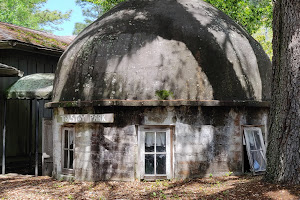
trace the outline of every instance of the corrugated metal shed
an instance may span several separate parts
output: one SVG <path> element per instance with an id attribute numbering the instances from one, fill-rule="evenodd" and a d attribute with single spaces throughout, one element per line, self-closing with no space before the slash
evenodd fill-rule
<path id="1" fill-rule="evenodd" d="M 7 99 L 51 99 L 53 87 L 54 75 L 53 73 L 38 73 L 34 74 L 28 75 L 20 79 L 10 87 L 8 88 L 6 92 Z"/>
<path id="2" fill-rule="evenodd" d="M 17 77 L 17 76 L 21 77 L 23 76 L 23 72 L 19 70 L 18 69 L 11 66 L 10 66 L 0 63 L 0 77 Z"/>

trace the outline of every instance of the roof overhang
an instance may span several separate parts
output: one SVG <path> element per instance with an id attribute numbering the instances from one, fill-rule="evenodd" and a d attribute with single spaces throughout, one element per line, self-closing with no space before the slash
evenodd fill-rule
<path id="1" fill-rule="evenodd" d="M 22 77 L 24 73 L 24 72 L 21 71 L 16 68 L 0 63 L 0 77 Z"/>
<path id="2" fill-rule="evenodd" d="M 4 40 L 0 41 L 0 49 L 16 49 L 30 52 L 35 53 L 47 55 L 59 57 L 62 55 L 63 51 L 63 50 L 58 49 L 54 49 L 36 45 L 30 44 L 25 43 L 20 41 L 14 40 Z"/>
<path id="3" fill-rule="evenodd" d="M 51 99 L 53 87 L 54 75 L 53 73 L 37 73 L 35 74 L 27 75 L 20 79 L 9 87 L 6 92 L 6 98 L 9 99 Z"/>

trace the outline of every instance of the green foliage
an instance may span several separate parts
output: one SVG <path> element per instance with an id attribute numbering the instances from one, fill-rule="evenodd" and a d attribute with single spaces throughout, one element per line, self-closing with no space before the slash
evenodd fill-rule
<path id="1" fill-rule="evenodd" d="M 272 35 L 272 31 L 270 29 L 272 25 L 272 21 L 273 15 L 272 16 L 273 5 L 272 0 L 203 0 L 209 3 L 225 13 L 243 27 L 261 44 L 263 48 L 271 59 L 273 53 L 272 51 L 271 38 L 273 37 L 268 37 L 264 34 L 261 33 L 261 29 L 265 28 L 269 30 L 269 33 L 266 33 Z M 79 2 L 83 5 L 92 5 L 96 6 L 98 10 L 98 14 L 93 16 L 89 16 L 87 22 L 82 24 L 78 23 L 75 26 L 74 34 L 78 34 L 81 30 L 93 21 L 112 8 L 119 3 L 127 0 L 77 0 L 78 4 Z M 82 15 L 87 16 L 84 11 Z M 92 10 L 91 8 L 87 10 Z"/>
<path id="2" fill-rule="evenodd" d="M 69 194 L 67 198 L 70 199 L 74 199 L 74 198 L 70 193 L 70 196 Z"/>
<path id="3" fill-rule="evenodd" d="M 62 188 L 64 186 L 60 184 L 54 184 L 53 186 L 55 187 Z"/>
<path id="4" fill-rule="evenodd" d="M 159 187 L 163 186 L 168 187 L 169 185 L 168 180 L 163 180 L 157 179 L 156 178 L 155 183 L 153 186 Z"/>
<path id="5" fill-rule="evenodd" d="M 60 24 L 66 20 L 68 20 L 72 11 L 71 10 L 65 13 L 55 10 L 56 11 L 45 10 L 41 10 L 42 6 L 48 1 L 46 0 L 30 0 L 26 1 L 22 0 L 2 0 L 0 3 L 0 21 L 34 29 L 39 30 L 45 30 L 49 31 L 54 30 L 58 30 L 56 25 Z"/>
<path id="6" fill-rule="evenodd" d="M 82 9 L 83 15 L 85 18 L 84 23 L 76 23 L 73 32 L 73 34 L 77 35 L 86 27 L 103 14 L 108 11 L 116 5 L 121 2 L 125 1 L 127 0 L 76 0 L 76 4 L 78 4 Z"/>
<path id="7" fill-rule="evenodd" d="M 220 187 L 221 186 L 221 182 L 220 181 L 216 181 L 216 183 L 212 186 Z"/>
<path id="8" fill-rule="evenodd" d="M 160 191 L 160 198 L 162 199 L 166 199 L 166 197 L 167 199 L 166 194 L 164 194 L 164 193 L 161 189 Z"/>
<path id="9" fill-rule="evenodd" d="M 233 19 L 247 30 L 251 34 L 255 33 L 261 26 L 267 27 L 271 27 L 272 21 L 272 11 L 273 7 L 272 0 L 214 0 L 203 0 L 211 4 L 217 8 L 221 10 Z M 77 2 L 86 3 L 91 3 L 95 5 L 99 5 L 102 9 L 103 13 L 107 12 L 109 10 L 119 3 L 127 0 L 77 0 Z"/>
<path id="10" fill-rule="evenodd" d="M 159 90 L 155 92 L 155 94 L 159 99 L 160 100 L 166 100 L 170 97 L 172 97 L 173 99 L 174 95 L 173 92 L 166 90 Z"/>
<path id="11" fill-rule="evenodd" d="M 101 5 L 91 2 L 84 0 L 76 0 L 76 4 L 80 6 L 81 7 L 83 16 L 85 17 L 84 22 L 85 23 L 75 23 L 75 26 L 73 32 L 74 35 L 78 35 L 81 31 L 104 13 L 103 12 Z"/>
<path id="12" fill-rule="evenodd" d="M 233 172 L 230 171 L 224 174 L 227 176 L 227 177 L 231 175 Z"/>
<path id="13" fill-rule="evenodd" d="M 111 9 L 112 8 L 116 5 L 121 2 L 125 1 L 127 0 L 82 0 L 80 1 L 88 2 L 98 5 L 100 5 L 101 6 L 104 13 Z"/>
<path id="14" fill-rule="evenodd" d="M 255 33 L 261 26 L 267 27 L 271 27 L 272 23 L 272 8 L 273 10 L 272 0 L 225 0 L 227 1 L 221 0 L 203 0 L 211 4 L 217 8 L 221 10 L 233 19 L 242 26 L 251 34 Z"/>
<path id="15" fill-rule="evenodd" d="M 151 196 L 154 197 L 158 196 L 157 195 L 156 192 L 153 192 Z"/>
<path id="16" fill-rule="evenodd" d="M 93 22 L 87 21 L 89 22 L 85 21 L 85 23 L 81 23 L 79 22 L 75 23 L 74 29 L 72 33 L 73 35 L 77 35 L 85 28 L 91 23 Z"/>
<path id="17" fill-rule="evenodd" d="M 271 60 L 272 60 L 273 53 L 272 44 L 273 33 L 271 29 L 272 28 L 261 27 L 259 30 L 252 35 L 262 46 L 264 50 Z"/>
<path id="18" fill-rule="evenodd" d="M 272 35 L 271 26 L 272 28 L 273 11 L 272 13 L 273 7 L 272 0 L 213 0 L 203 0 L 211 4 L 217 8 L 221 10 L 233 19 L 244 28 L 260 43 L 271 60 L 273 53 L 272 48 Z M 269 30 L 265 32 L 261 30 Z"/>

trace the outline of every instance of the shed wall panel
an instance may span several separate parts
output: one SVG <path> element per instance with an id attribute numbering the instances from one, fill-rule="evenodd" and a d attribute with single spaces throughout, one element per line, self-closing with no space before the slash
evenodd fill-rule
<path id="1" fill-rule="evenodd" d="M 34 105 L 30 111 L 30 100 L 9 100 L 7 106 L 7 130 L 6 139 L 7 143 L 6 148 L 7 163 L 18 161 L 24 162 L 29 164 L 30 160 L 30 155 L 33 156 L 35 145 L 34 141 L 35 135 L 34 129 L 35 115 L 35 107 Z M 0 62 L 4 64 L 12 66 L 24 72 L 24 76 L 30 74 L 39 72 L 43 73 L 48 72 L 54 73 L 59 58 L 56 56 L 49 56 L 35 53 L 12 49 L 0 49 Z M 1 142 L 2 140 L 3 114 L 4 91 L 19 78 L 0 77 L 0 108 L 1 114 L 0 118 L 1 134 Z M 43 117 L 49 118 L 53 115 L 51 110 L 44 111 L 44 100 L 40 104 L 40 114 L 39 112 L 40 119 Z M 40 120 L 39 133 L 40 131 L 39 147 L 40 145 L 39 151 L 41 154 L 42 134 L 41 135 L 42 127 L 42 120 Z M 32 120 L 31 126 L 34 130 L 30 130 L 30 117 Z M 2 141 L 0 147 L 1 156 L 2 158 Z M 32 104 L 35 105 L 35 100 Z"/>

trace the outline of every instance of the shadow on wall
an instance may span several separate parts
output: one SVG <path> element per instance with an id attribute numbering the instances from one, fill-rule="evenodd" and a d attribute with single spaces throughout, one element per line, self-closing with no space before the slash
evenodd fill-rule
<path id="1" fill-rule="evenodd" d="M 134 175 L 135 157 L 135 145 L 136 141 L 134 126 L 129 126 L 122 128 L 112 127 L 108 127 L 99 124 L 95 125 L 81 127 L 81 134 L 85 134 L 85 132 L 90 132 L 91 137 L 85 141 L 85 140 L 77 141 L 78 146 L 77 150 L 78 154 L 76 158 L 76 166 L 75 173 L 77 179 L 82 180 L 96 181 L 103 180 L 133 180 Z M 85 143 L 88 141 L 89 144 Z"/>
<path id="2" fill-rule="evenodd" d="M 270 62 L 260 46 L 238 26 L 234 25 L 223 13 L 204 3 L 199 2 L 194 8 L 190 3 L 183 4 L 176 1 L 130 1 L 114 8 L 80 34 L 75 41 L 61 58 L 56 72 L 55 87 L 53 101 L 115 99 L 154 99 L 155 90 L 166 89 L 173 91 L 176 99 L 207 100 L 211 99 L 224 100 L 261 100 L 269 97 L 269 78 L 268 80 Z M 203 151 L 196 154 L 190 160 L 182 160 L 189 166 L 186 167 L 187 173 L 192 175 L 201 171 L 207 173 L 213 165 L 217 166 L 219 161 L 230 170 L 235 170 L 231 165 L 232 160 L 238 160 L 242 155 L 242 145 L 240 145 L 240 152 L 230 148 L 235 147 L 233 142 L 242 143 L 239 129 L 232 130 L 232 127 L 239 127 L 239 119 L 238 112 L 228 110 L 222 111 L 214 109 L 212 117 L 209 110 L 204 116 L 201 110 L 195 111 L 185 110 L 183 114 L 175 115 L 185 124 L 195 124 L 195 128 L 188 129 L 184 134 L 195 133 L 205 133 L 200 126 L 207 125 L 211 127 L 212 132 L 203 146 Z M 89 159 L 97 162 L 91 163 L 93 171 L 102 171 L 97 176 L 101 179 L 109 179 L 115 174 L 123 174 L 118 169 L 129 163 L 121 153 L 133 147 L 125 143 L 120 143 L 120 134 L 116 134 L 121 128 L 110 128 L 110 132 L 105 132 L 104 126 L 99 126 L 93 136 L 91 151 Z M 233 153 L 228 160 L 223 153 L 231 150 Z M 243 44 L 243 38 L 249 39 L 249 43 Z M 129 171 L 134 171 L 126 166 L 122 169 Z M 205 160 L 198 163 L 201 155 Z M 236 136 L 236 141 L 232 140 L 231 135 Z M 135 133 L 134 128 L 128 132 Z M 120 126 L 126 129 L 126 124 Z M 115 110 L 116 116 L 120 111 Z M 107 139 L 105 135 L 113 138 Z M 254 54 L 252 49 L 257 49 Z M 267 92 L 263 97 L 262 92 Z M 202 96 L 207 93 L 212 95 Z M 203 7 L 196 7 L 203 4 Z"/>
<path id="3" fill-rule="evenodd" d="M 167 89 L 174 92 L 175 99 L 207 100 L 211 99 L 226 100 L 258 100 L 269 98 L 268 79 L 270 62 L 258 43 L 245 33 L 243 29 L 236 25 L 224 14 L 205 3 L 184 4 L 176 1 L 157 1 L 153 2 L 139 1 L 132 1 L 121 4 L 100 18 L 81 33 L 61 58 L 56 73 L 54 96 L 53 101 L 109 99 L 155 99 L 155 90 Z M 205 96 L 208 92 L 212 95 Z M 262 96 L 263 90 L 266 95 Z"/>
<path id="4" fill-rule="evenodd" d="M 220 175 L 222 176 L 230 172 L 242 172 L 242 137 L 239 123 L 242 119 L 242 114 L 246 111 L 219 107 L 214 108 L 202 107 L 178 107 L 173 110 L 173 116 L 176 120 L 176 128 L 174 137 L 175 159 L 175 178 L 204 177 L 211 173 L 214 176 Z M 80 141 L 76 138 L 80 149 L 75 150 L 81 154 L 76 160 L 76 168 L 81 171 L 76 172 L 76 178 L 88 180 L 133 180 L 137 169 L 135 167 L 136 161 L 136 149 L 137 141 L 136 128 L 133 124 L 144 124 L 143 119 L 145 115 L 153 120 L 167 120 L 165 119 L 158 119 L 157 116 L 164 116 L 169 119 L 168 108 L 151 108 L 145 109 L 144 107 L 134 108 L 129 107 L 116 109 L 112 108 L 97 108 L 94 113 L 114 112 L 116 117 L 114 127 L 110 127 L 110 125 L 96 125 L 86 126 L 78 132 L 81 136 L 86 132 L 90 132 L 91 136 L 87 143 L 83 140 Z M 129 119 L 125 122 L 121 119 Z"/>
<path id="5" fill-rule="evenodd" d="M 177 168 L 175 172 L 179 178 L 204 177 L 210 174 L 214 176 L 223 176 L 227 173 L 233 172 L 238 173 L 242 173 L 242 138 L 239 125 L 241 118 L 241 111 L 229 108 L 224 108 L 220 107 L 214 108 L 201 107 L 203 108 L 192 107 L 190 108 L 178 108 L 176 112 L 178 122 L 176 126 L 175 157 Z"/>

